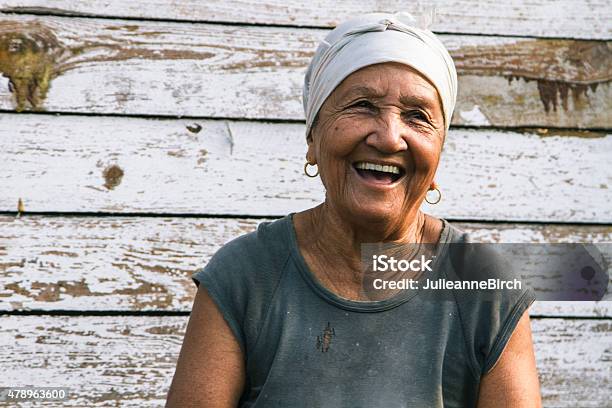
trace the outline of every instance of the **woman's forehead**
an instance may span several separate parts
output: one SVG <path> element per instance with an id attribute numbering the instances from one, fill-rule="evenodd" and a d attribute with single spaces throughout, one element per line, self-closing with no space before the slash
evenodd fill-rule
<path id="1" fill-rule="evenodd" d="M 390 95 L 397 96 L 403 105 L 423 105 L 432 108 L 436 107 L 441 109 L 437 89 L 428 79 L 408 66 L 396 63 L 385 63 L 365 67 L 353 73 L 343 80 L 334 92 L 341 99 L 365 97 L 374 99 L 378 98 L 382 99 Z"/>

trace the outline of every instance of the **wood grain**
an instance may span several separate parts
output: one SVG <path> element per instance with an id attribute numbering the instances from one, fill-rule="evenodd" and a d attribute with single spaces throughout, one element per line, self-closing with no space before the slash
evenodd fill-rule
<path id="1" fill-rule="evenodd" d="M 90 113 L 303 120 L 301 92 L 305 69 L 319 40 L 326 34 L 328 30 L 154 22 L 145 22 L 57 17 L 1 16 L 0 21 L 0 68 L 7 78 L 0 85 L 0 109 Z M 458 101 L 452 123 L 456 125 L 604 128 L 612 127 L 612 87 L 612 43 L 604 41 L 552 40 L 511 37 L 441 35 L 441 39 L 454 57 L 459 75 Z"/>
<path id="2" fill-rule="evenodd" d="M 26 211 L 109 212 L 264 215 L 282 215 L 314 206 L 323 200 L 324 194 L 320 179 L 307 178 L 302 172 L 306 149 L 303 125 L 238 121 L 199 120 L 195 121 L 100 117 L 0 114 L 0 139 L 5 141 L 0 153 L 3 192 L 0 196 L 0 210 L 15 211 L 20 197 Z M 497 130 L 452 129 L 447 139 L 436 178 L 444 197 L 438 205 L 423 207 L 436 215 L 456 219 L 505 221 L 503 220 L 611 223 L 612 179 L 608 159 L 612 151 L 612 136 L 607 133 L 545 130 L 520 132 Z"/>
<path id="3" fill-rule="evenodd" d="M 189 311 L 196 288 L 189 276 L 205 265 L 213 254 L 225 243 L 238 236 L 254 230 L 259 223 L 268 220 L 210 218 L 70 217 L 24 216 L 18 218 L 3 215 L 0 219 L 0 273 L 3 277 L 0 289 L 0 310 L 144 311 Z M 456 223 L 459 227 L 470 233 L 476 242 L 521 242 L 525 243 L 586 242 L 593 243 L 612 242 L 612 226 L 559 226 L 524 224 L 496 224 Z M 581 316 L 612 317 L 612 301 L 595 302 L 537 302 L 531 310 L 533 315 L 558 316 Z"/>
<path id="4" fill-rule="evenodd" d="M 359 12 L 409 10 L 429 19 L 432 2 L 375 1 L 303 2 L 272 0 L 150 1 L 0 0 L 0 101 L 0 110 L 151 116 L 155 119 L 0 113 L 0 211 L 22 210 L 22 217 L 0 216 L 0 311 L 87 312 L 189 312 L 195 291 L 190 275 L 205 264 L 221 245 L 263 222 L 248 215 L 277 216 L 316 205 L 324 196 L 319 180 L 306 179 L 301 172 L 305 151 L 303 124 L 245 121 L 241 119 L 302 121 L 301 90 L 304 70 L 319 40 L 338 22 Z M 437 179 L 444 193 L 441 204 L 424 210 L 453 220 L 479 242 L 612 242 L 611 171 L 612 136 L 606 131 L 555 131 L 554 127 L 608 129 L 612 126 L 612 10 L 604 0 L 505 1 L 436 0 L 436 17 L 432 26 L 453 56 L 459 75 L 459 96 L 452 125 L 474 127 L 450 130 Z M 32 316 L 0 315 L 0 358 L 6 385 L 67 386 L 73 393 L 64 406 L 162 406 L 165 400 L 188 317 L 182 316 Z M 536 302 L 530 310 L 544 407 L 602 407 L 609 403 L 612 353 L 612 301 L 594 302 Z M 244 218 L 104 216 L 35 216 L 29 211 L 171 214 L 234 214 Z M 602 224 L 546 225 L 546 221 Z M 538 129 L 504 131 L 498 127 L 533 127 Z"/>
<path id="5" fill-rule="evenodd" d="M 533 319 L 532 325 L 536 362 L 539 373 L 543 403 L 547 407 L 602 407 L 608 405 L 610 396 L 609 392 L 612 367 L 610 363 L 612 350 L 612 325 L 609 320 L 580 321 L 543 319 L 539 320 Z M 592 363 L 596 361 L 601 361 L 600 365 Z"/>
<path id="6" fill-rule="evenodd" d="M 355 15 L 368 12 L 389 12 L 404 11 L 412 13 L 425 23 L 434 20 L 430 27 L 433 31 L 451 33 L 492 34 L 595 39 L 610 39 L 612 32 L 609 22 L 612 18 L 608 1 L 567 0 L 545 1 L 508 0 L 502 3 L 492 0 L 446 0 L 410 2 L 399 0 L 367 0 L 361 1 L 351 0 L 333 3 L 321 0 L 307 1 L 269 0 L 262 1 L 246 0 L 231 1 L 225 0 L 210 0 L 205 2 L 194 0 L 167 1 L 159 0 L 148 1 L 140 0 L 125 1 L 113 0 L 102 2 L 86 2 L 74 0 L 1 0 L 0 11 L 8 12 L 119 17 L 146 19 L 166 19 L 192 21 L 243 23 L 252 24 L 331 27 Z"/>
<path id="7" fill-rule="evenodd" d="M 0 333 L 0 359 L 3 363 L 3 376 L 7 385 L 65 386 L 70 388 L 70 398 L 63 406 L 159 406 L 163 405 L 171 381 L 188 317 L 171 317 L 99 316 L 95 317 L 3 316 L 1 320 L 3 329 Z M 612 323 L 608 320 L 584 320 L 532 319 L 534 342 L 543 398 L 545 407 L 604 407 L 609 400 Z"/>

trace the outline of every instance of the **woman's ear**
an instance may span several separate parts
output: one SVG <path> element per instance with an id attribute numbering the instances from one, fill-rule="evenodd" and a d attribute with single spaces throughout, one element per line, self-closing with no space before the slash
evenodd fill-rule
<path id="1" fill-rule="evenodd" d="M 306 159 L 308 163 L 313 165 L 316 164 L 316 158 L 314 142 L 312 134 L 312 130 L 308 133 L 307 139 L 307 143 L 308 147 L 306 155 Z"/>
<path id="2" fill-rule="evenodd" d="M 310 143 L 306 154 L 306 160 L 309 164 L 313 165 L 317 164 L 316 157 L 314 153 L 314 148 L 312 143 Z"/>

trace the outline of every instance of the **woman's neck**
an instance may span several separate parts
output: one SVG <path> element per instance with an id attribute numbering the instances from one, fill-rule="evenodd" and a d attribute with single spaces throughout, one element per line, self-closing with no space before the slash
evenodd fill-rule
<path id="1" fill-rule="evenodd" d="M 344 217 L 327 204 L 324 203 L 314 208 L 295 215 L 295 225 L 300 249 L 311 270 L 323 284 L 341 296 L 353 299 L 360 299 L 360 291 L 363 281 L 363 275 L 361 247 L 363 243 L 387 242 L 406 243 L 437 242 L 441 228 L 434 224 L 433 220 L 418 209 L 413 219 L 405 219 L 395 225 L 388 225 L 382 222 L 370 224 L 366 227 Z"/>
<path id="2" fill-rule="evenodd" d="M 375 220 L 366 220 L 360 217 L 351 217 L 326 202 L 305 212 L 308 230 L 313 234 L 312 238 L 318 241 L 323 248 L 328 248 L 330 244 L 343 247 L 343 252 L 359 256 L 362 243 L 392 242 L 397 243 L 420 243 L 428 238 L 424 235 L 427 219 L 426 215 L 416 208 L 412 216 L 408 214 L 401 219 L 394 222 L 387 219 Z"/>

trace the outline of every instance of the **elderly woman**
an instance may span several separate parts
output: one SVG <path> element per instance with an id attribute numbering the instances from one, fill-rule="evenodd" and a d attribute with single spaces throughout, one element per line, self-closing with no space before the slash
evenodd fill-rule
<path id="1" fill-rule="evenodd" d="M 193 279 L 199 286 L 168 398 L 168 407 L 468 407 L 540 407 L 539 388 L 527 309 L 535 298 L 530 290 L 505 292 L 486 299 L 456 293 L 438 301 L 429 301 L 414 290 L 373 290 L 370 273 L 362 267 L 363 243 L 422 244 L 434 247 L 433 276 L 449 277 L 455 264 L 449 255 L 449 244 L 467 242 L 468 236 L 446 221 L 419 211 L 428 191 L 435 191 L 432 204 L 442 197 L 433 180 L 456 100 L 456 71 L 447 50 L 430 31 L 417 28 L 396 15 L 368 14 L 338 25 L 321 43 L 308 69 L 304 89 L 307 144 L 305 174 L 320 177 L 326 191 L 325 201 L 316 207 L 259 225 L 258 230 L 227 243 Z"/>

